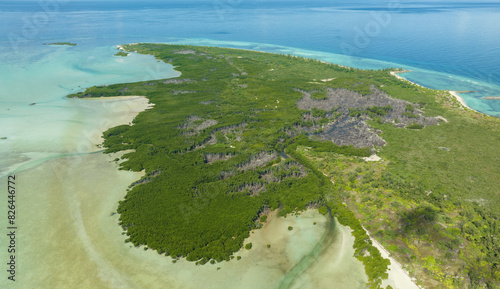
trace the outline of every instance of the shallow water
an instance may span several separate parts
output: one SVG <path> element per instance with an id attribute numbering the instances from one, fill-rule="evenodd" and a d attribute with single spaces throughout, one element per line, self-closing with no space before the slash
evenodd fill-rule
<path id="1" fill-rule="evenodd" d="M 309 211 L 299 216 L 280 217 L 273 215 L 262 229 L 254 231 L 247 241 L 253 243 L 253 248 L 236 253 L 243 259 L 212 265 L 197 266 L 193 263 L 181 260 L 173 264 L 170 257 L 161 256 L 154 252 L 132 247 L 126 242 L 118 222 L 118 215 L 114 215 L 119 200 L 123 198 L 127 185 L 140 177 L 141 173 L 119 171 L 113 160 L 117 155 L 92 154 L 54 159 L 34 168 L 19 172 L 17 176 L 18 207 L 17 220 L 19 227 L 17 239 L 17 279 L 15 288 L 201 288 L 363 288 L 362 284 L 366 281 L 362 264 L 352 256 L 354 252 L 352 248 L 353 238 L 349 231 L 316 212 Z M 2 288 L 9 284 L 5 277 L 0 282 Z M 6 253 L 2 249 L 1 260 L 6 260 Z M 2 234 L 0 243 L 5 244 L 6 236 Z M 1 178 L 0 186 L 5 187 L 5 178 Z M 303 266 L 299 272 L 293 269 Z M 293 226 L 293 230 L 289 231 L 287 226 Z"/>
<path id="2" fill-rule="evenodd" d="M 132 54 L 125 58 L 112 56 L 116 51 L 116 47 L 83 48 L 69 47 L 50 47 L 24 54 L 30 59 L 28 64 L 23 62 L 7 65 L 7 69 L 0 69 L 0 123 L 0 137 L 6 137 L 6 140 L 0 140 L 0 176 L 28 163 L 52 158 L 62 154 L 86 153 L 96 151 L 93 143 L 97 143 L 104 127 L 109 127 L 109 119 L 130 110 L 132 102 L 111 100 L 93 102 L 77 99 L 67 99 L 65 96 L 91 86 L 98 85 L 166 78 L 181 75 L 170 65 L 158 62 L 151 56 Z"/>
<path id="3" fill-rule="evenodd" d="M 124 123 L 128 123 L 140 112 L 148 107 L 147 99 L 140 97 L 70 100 L 88 109 L 91 122 L 85 125 L 75 122 L 68 123 L 68 132 L 74 135 L 67 140 L 69 146 L 83 145 L 82 153 L 59 154 L 27 163 L 16 172 L 16 223 L 18 227 L 16 243 L 17 280 L 14 285 L 6 278 L 0 278 L 1 288 L 160 288 L 296 288 L 297 284 L 302 288 L 345 288 L 345 284 L 362 284 L 366 281 L 363 265 L 353 257 L 353 239 L 348 230 L 332 223 L 325 217 L 316 212 L 309 211 L 299 216 L 281 218 L 276 215 L 271 216 L 264 227 L 253 232 L 247 242 L 253 242 L 253 248 L 236 253 L 243 259 L 213 265 L 197 266 L 193 263 L 181 260 L 173 264 L 170 257 L 160 256 L 155 252 L 133 247 L 126 243 L 115 212 L 119 201 L 125 196 L 128 185 L 140 178 L 142 174 L 118 170 L 118 164 L 113 160 L 121 154 L 104 155 L 94 145 L 99 143 L 102 130 Z M 10 257 L 5 250 L 0 250 L 0 260 L 6 260 Z M 0 234 L 0 244 L 8 244 L 8 235 Z M 6 176 L 0 178 L 0 187 L 6 188 Z M 6 206 L 1 206 L 0 215 L 7 216 Z M 6 218 L 2 222 L 2 226 L 7 227 Z M 289 231 L 288 226 L 293 226 L 295 230 Z M 343 266 L 332 266 L 340 262 Z"/>

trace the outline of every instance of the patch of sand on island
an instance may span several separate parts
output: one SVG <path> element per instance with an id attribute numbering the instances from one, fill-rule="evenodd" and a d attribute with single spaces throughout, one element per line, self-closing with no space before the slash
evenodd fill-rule
<path id="1" fill-rule="evenodd" d="M 381 158 L 375 154 L 374 154 L 369 157 L 363 157 L 363 161 L 364 160 L 368 162 L 377 162 L 382 160 L 382 158 Z"/>

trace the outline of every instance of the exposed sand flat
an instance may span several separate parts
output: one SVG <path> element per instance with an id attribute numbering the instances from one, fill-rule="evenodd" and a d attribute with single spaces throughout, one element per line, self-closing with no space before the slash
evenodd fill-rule
<path id="1" fill-rule="evenodd" d="M 97 102 L 102 109 L 97 112 L 100 114 L 95 117 L 100 117 L 101 121 L 96 129 L 89 129 L 86 136 L 91 143 L 97 148 L 97 145 L 103 143 L 102 132 L 108 129 L 119 125 L 128 124 L 141 112 L 153 106 L 145 96 L 114 96 L 112 97 L 86 98 L 82 99 L 76 99 L 76 101 L 81 101 L 80 105 L 86 107 L 95 107 L 93 102 Z"/>

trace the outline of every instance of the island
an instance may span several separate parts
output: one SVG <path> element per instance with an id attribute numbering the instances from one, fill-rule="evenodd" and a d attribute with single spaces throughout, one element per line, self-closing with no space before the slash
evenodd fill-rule
<path id="1" fill-rule="evenodd" d="M 78 45 L 76 43 L 66 42 L 54 42 L 52 43 L 43 43 L 43 45 L 55 45 L 70 46 L 74 46 Z"/>
<path id="2" fill-rule="evenodd" d="M 104 133 L 106 153 L 132 150 L 122 156 L 120 169 L 146 172 L 145 177 L 131 185 L 124 199 L 118 205 L 120 223 L 131 244 L 151 249 L 177 260 L 181 258 L 201 264 L 231 261 L 235 252 L 241 250 L 251 231 L 263 226 L 267 215 L 276 210 L 284 217 L 314 208 L 353 230 L 355 255 L 365 266 L 370 288 L 381 288 L 382 280 L 386 278 L 389 261 L 383 258 L 370 237 L 382 245 L 426 288 L 497 286 L 500 281 L 500 243 L 499 198 L 500 162 L 498 153 L 499 119 L 462 109 L 448 92 L 425 88 L 397 78 L 390 73 L 397 69 L 360 70 L 300 57 L 226 48 L 157 44 L 120 45 L 123 50 L 153 55 L 159 60 L 172 64 L 183 74 L 178 78 L 94 87 L 68 96 L 78 98 L 143 95 L 155 106 L 139 114 L 131 124 L 114 127 Z"/>
<path id="3" fill-rule="evenodd" d="M 118 52 L 115 54 L 113 55 L 118 56 L 125 57 L 129 55 L 130 53 L 125 52 L 121 51 L 119 52 Z"/>

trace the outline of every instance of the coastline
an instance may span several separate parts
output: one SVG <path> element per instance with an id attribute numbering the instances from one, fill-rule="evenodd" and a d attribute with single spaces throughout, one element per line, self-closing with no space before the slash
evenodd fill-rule
<path id="1" fill-rule="evenodd" d="M 443 91 L 447 92 L 455 98 L 460 104 L 462 108 L 470 110 L 483 115 L 487 115 L 473 109 L 466 104 L 463 98 L 459 95 L 459 91 L 445 90 Z M 404 81 L 416 86 L 424 88 L 427 88 L 423 86 L 409 80 L 397 74 L 401 73 L 410 72 L 408 71 L 391 71 L 390 74 L 402 81 Z"/>
<path id="2" fill-rule="evenodd" d="M 427 88 L 421 85 L 411 81 L 399 75 L 399 73 L 404 73 L 409 72 L 411 71 L 405 70 L 401 71 L 392 71 L 389 73 L 397 78 L 398 79 L 407 82 L 411 84 L 422 88 Z"/>
<path id="3" fill-rule="evenodd" d="M 395 289 L 420 289 L 422 288 L 415 283 L 414 278 L 410 277 L 407 271 L 402 268 L 401 264 L 391 257 L 389 252 L 375 239 L 371 236 L 368 230 L 363 226 L 373 244 L 373 246 L 377 248 L 381 254 L 383 258 L 389 259 L 391 263 L 388 270 L 389 277 L 381 282 L 384 287 L 389 285 Z"/>
<path id="4" fill-rule="evenodd" d="M 119 216 L 115 213 L 118 202 L 124 198 L 128 185 L 142 177 L 144 173 L 118 170 L 118 164 L 114 160 L 127 152 L 107 154 L 97 152 L 55 158 L 15 173 L 19 181 L 18 189 L 23 192 L 18 201 L 22 204 L 19 222 L 23 224 L 23 248 L 18 261 L 24 265 L 17 282 L 20 287 L 42 289 L 76 287 L 84 289 L 99 288 L 187 288 L 198 288 L 210 285 L 206 288 L 257 288 L 276 289 L 286 280 L 290 281 L 291 288 L 327 288 L 334 282 L 353 288 L 363 288 L 366 280 L 362 263 L 354 257 L 353 237 L 345 227 L 338 227 L 339 233 L 324 244 L 321 237 L 327 225 L 327 218 L 315 210 L 303 212 L 300 216 L 270 217 L 264 227 L 251 233 L 246 242 L 254 242 L 251 250 L 242 249 L 235 254 L 243 259 L 211 265 L 198 266 L 182 259 L 173 264 L 171 258 L 163 256 L 154 251 L 131 246 L 123 241 L 127 238 L 119 224 Z M 67 130 L 80 137 L 73 142 L 91 142 L 94 148 L 102 143 L 102 132 L 114 126 L 130 123 L 139 113 L 151 106 L 147 98 L 140 96 L 124 97 L 98 98 L 91 102 L 87 99 L 67 99 L 85 107 L 106 107 L 91 117 L 102 118 L 91 123 L 94 128 L 73 126 Z M 297 272 L 293 269 L 310 256 L 310 252 L 318 249 L 321 254 L 313 257 L 311 266 Z M 0 286 L 8 286 L 3 279 Z M 6 236 L 2 236 L 0 241 L 4 242 Z M 293 232 L 287 229 L 293 225 Z"/>
<path id="5" fill-rule="evenodd" d="M 154 103 L 149 103 L 149 99 L 144 96 L 113 96 L 111 97 L 83 98 L 77 98 L 79 99 L 72 98 L 72 100 L 80 101 L 83 106 L 88 104 L 91 106 L 96 102 L 103 106 L 105 109 L 102 120 L 99 124 L 99 126 L 91 130 L 91 134 L 87 133 L 86 135 L 91 144 L 90 146 L 94 148 L 92 151 L 96 151 L 101 149 L 101 146 L 104 140 L 102 136 L 103 132 L 113 127 L 128 124 L 130 125 L 138 114 L 154 106 Z M 92 102 L 88 102 L 88 100 L 92 100 Z"/>
<path id="6" fill-rule="evenodd" d="M 471 110 L 477 113 L 482 114 L 482 113 L 475 110 L 471 108 L 466 104 L 464 100 L 459 94 L 459 92 L 449 90 L 451 91 L 448 91 L 460 104 L 462 107 L 462 108 L 466 109 Z"/>

